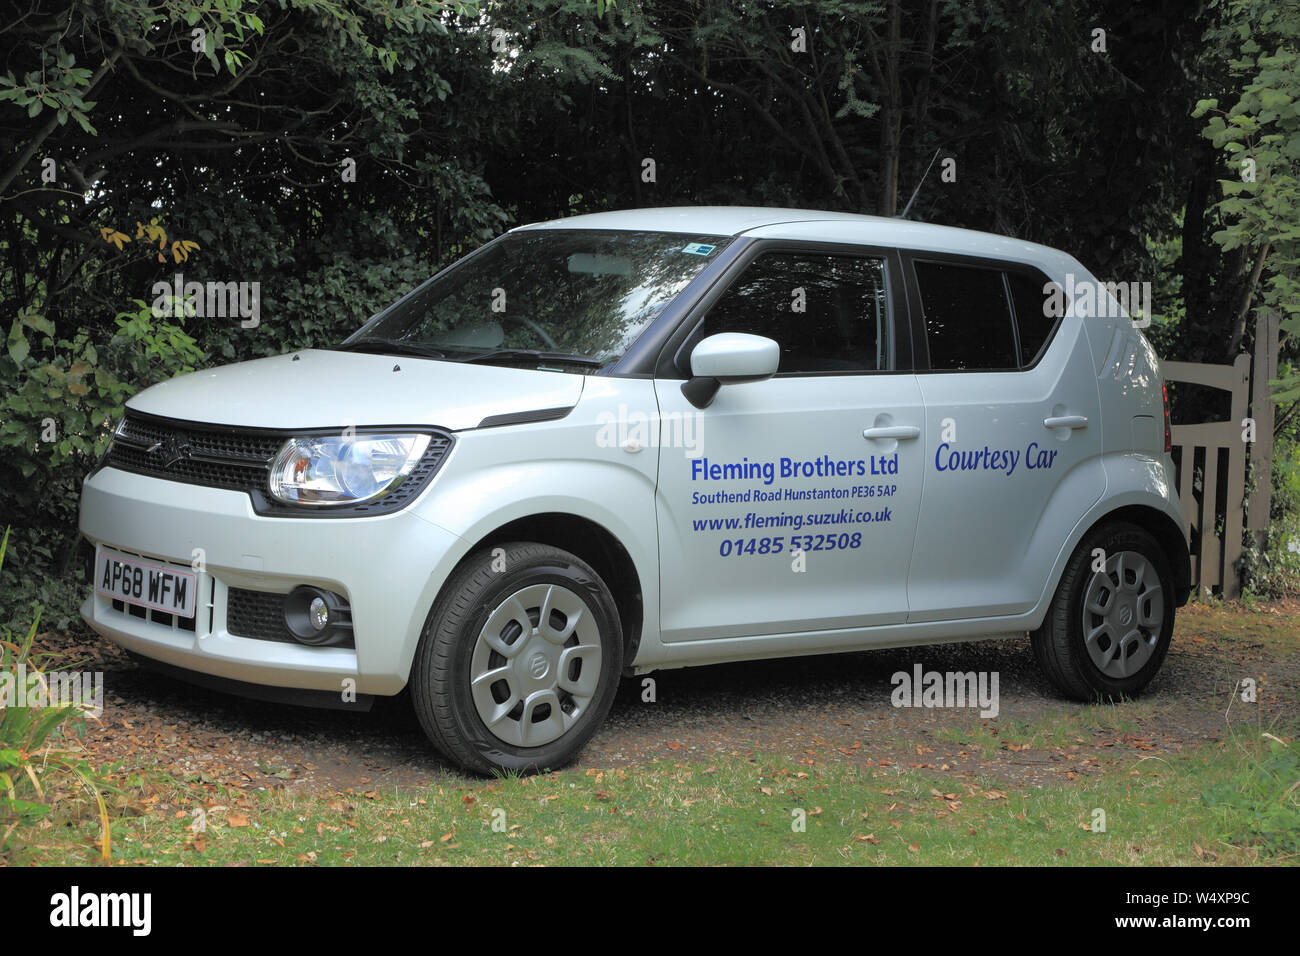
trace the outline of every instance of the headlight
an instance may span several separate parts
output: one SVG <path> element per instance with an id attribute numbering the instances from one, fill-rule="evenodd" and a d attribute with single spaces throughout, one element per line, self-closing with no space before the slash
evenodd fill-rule
<path id="1" fill-rule="evenodd" d="M 420 460 L 429 444 L 430 436 L 423 434 L 358 434 L 350 435 L 291 438 L 272 461 L 269 480 L 269 493 L 275 499 L 289 504 L 310 505 L 356 504 L 383 495 L 408 475 Z"/>

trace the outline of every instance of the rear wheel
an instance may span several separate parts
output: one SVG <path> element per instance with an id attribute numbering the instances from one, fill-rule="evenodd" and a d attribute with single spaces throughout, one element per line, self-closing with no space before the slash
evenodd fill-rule
<path id="1" fill-rule="evenodd" d="M 444 754 L 465 768 L 482 773 L 506 770 L 530 772 L 558 767 L 571 761 L 594 733 L 611 706 L 622 667 L 622 633 L 613 597 L 593 569 L 573 554 L 542 544 L 508 543 L 473 554 L 451 578 L 430 615 L 414 661 L 411 681 L 413 706 L 427 735 Z"/>
<path id="2" fill-rule="evenodd" d="M 1030 635 L 1037 662 L 1060 691 L 1077 700 L 1120 700 L 1139 695 L 1159 670 L 1172 638 L 1175 602 L 1168 560 L 1159 545 L 1147 532 L 1133 525 L 1115 523 L 1102 526 L 1086 536 L 1067 566 L 1042 626 Z"/>

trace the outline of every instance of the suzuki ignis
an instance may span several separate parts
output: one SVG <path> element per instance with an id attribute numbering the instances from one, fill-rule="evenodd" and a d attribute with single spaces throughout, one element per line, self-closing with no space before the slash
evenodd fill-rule
<path id="1" fill-rule="evenodd" d="M 1070 256 L 1032 243 L 959 229 L 840 213 L 721 207 L 608 212 L 516 228 L 429 279 L 338 344 L 186 374 L 133 396 L 102 462 L 84 483 L 80 528 L 95 550 L 93 589 L 81 612 L 96 631 L 163 669 L 242 693 L 353 707 L 406 689 L 430 741 L 452 761 L 475 772 L 548 769 L 569 762 L 601 725 L 622 676 L 693 665 L 972 640 L 1026 632 L 1049 680 L 1070 698 L 1116 700 L 1139 693 L 1159 670 L 1190 581 L 1188 551 L 1172 474 L 1169 423 L 1158 358 L 1113 296 Z"/>

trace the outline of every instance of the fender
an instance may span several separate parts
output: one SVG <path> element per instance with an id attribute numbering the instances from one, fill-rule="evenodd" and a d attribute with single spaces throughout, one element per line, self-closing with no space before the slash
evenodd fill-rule
<path id="1" fill-rule="evenodd" d="M 490 534 L 511 522 L 541 514 L 570 514 L 596 523 L 621 543 L 632 561 L 641 584 L 643 604 L 642 634 L 650 641 L 659 639 L 658 548 L 654 519 L 654 480 L 639 470 L 613 462 L 599 463 L 569 459 L 549 462 L 529 462 L 472 470 L 458 469 L 454 482 L 438 485 L 437 493 L 416 513 L 428 523 L 455 536 L 455 541 L 429 572 L 401 646 L 399 662 L 408 672 L 429 611 L 452 570 Z"/>
<path id="2" fill-rule="evenodd" d="M 1105 471 L 1107 485 L 1104 493 L 1078 521 L 1064 542 L 1057 547 L 1050 574 L 1032 614 L 1033 628 L 1040 626 L 1070 558 L 1087 533 L 1111 514 L 1135 508 L 1149 509 L 1154 515 L 1161 516 L 1180 532 L 1181 548 L 1169 551 L 1173 535 L 1157 535 L 1168 555 L 1180 606 L 1185 603 L 1190 589 L 1190 559 L 1182 516 L 1175 493 L 1172 475 L 1166 462 L 1133 454 L 1112 453 L 1103 456 L 1101 462 Z"/>

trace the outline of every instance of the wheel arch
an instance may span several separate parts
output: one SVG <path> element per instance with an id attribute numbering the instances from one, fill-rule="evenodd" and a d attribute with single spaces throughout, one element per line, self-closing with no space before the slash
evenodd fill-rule
<path id="1" fill-rule="evenodd" d="M 477 552 L 510 541 L 523 541 L 549 545 L 570 552 L 590 564 L 609 588 L 618 611 L 623 632 L 625 668 L 629 667 L 640 644 L 644 626 L 644 590 L 634 562 L 628 550 L 614 534 L 596 521 L 573 513 L 553 511 L 532 514 L 510 520 L 483 534 L 467 548 L 456 569 Z M 448 580 L 455 574 L 454 568 Z"/>
<path id="2" fill-rule="evenodd" d="M 1166 556 L 1173 574 L 1176 594 L 1176 606 L 1184 606 L 1189 598 L 1192 587 L 1190 553 L 1183 529 L 1165 512 L 1152 506 L 1140 504 L 1127 504 L 1101 515 L 1086 529 L 1079 541 L 1084 540 L 1097 528 L 1106 523 L 1124 522 L 1141 528 L 1154 538 Z"/>

